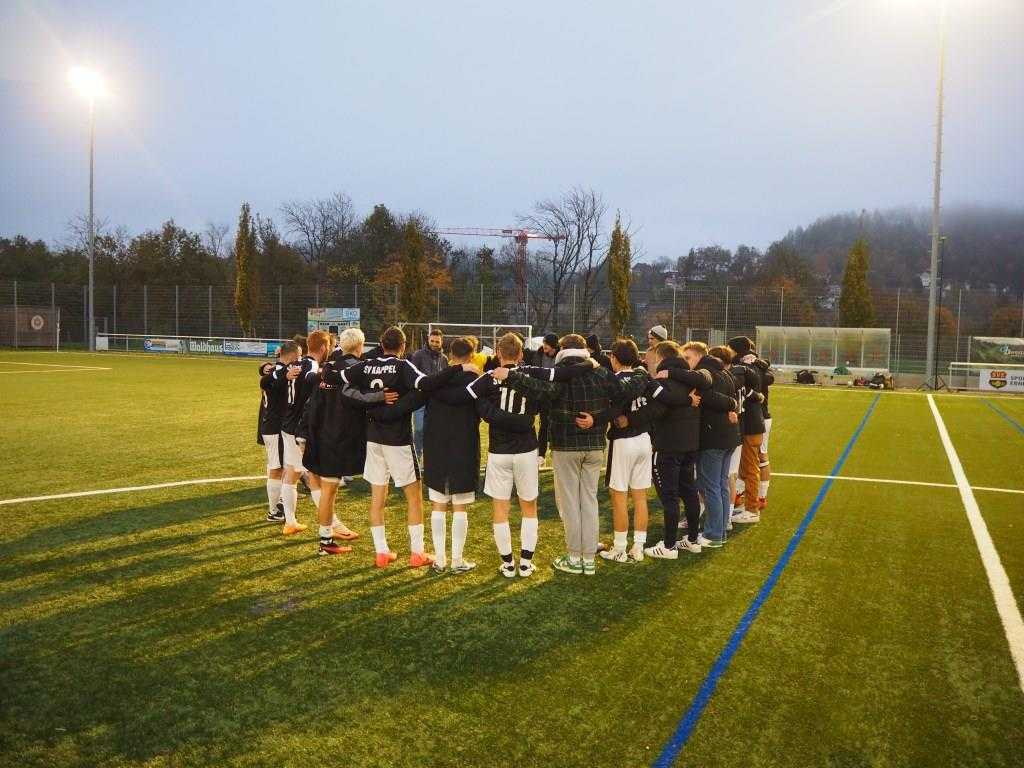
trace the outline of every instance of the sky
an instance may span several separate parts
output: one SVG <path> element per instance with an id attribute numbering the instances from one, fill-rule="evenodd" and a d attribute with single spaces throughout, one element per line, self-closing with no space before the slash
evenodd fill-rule
<path id="1" fill-rule="evenodd" d="M 135 234 L 170 219 L 199 231 L 210 221 L 234 226 L 241 201 L 280 221 L 280 203 L 346 192 L 362 215 L 380 201 L 397 211 L 423 211 L 442 227 L 505 227 L 535 203 L 578 185 L 595 189 L 631 223 L 645 258 L 675 257 L 700 244 L 766 246 L 790 229 L 831 213 L 931 204 L 941 0 L 723 0 L 717 3 L 578 0 L 388 2 L 90 2 L 0 0 L 0 235 L 21 234 L 54 242 L 66 237 L 68 221 L 88 208 L 88 107 L 68 85 L 68 68 L 84 64 L 102 72 L 109 94 L 96 104 L 96 215 Z M 1024 205 L 1024 2 L 1020 0 L 948 0 L 943 202 Z"/>

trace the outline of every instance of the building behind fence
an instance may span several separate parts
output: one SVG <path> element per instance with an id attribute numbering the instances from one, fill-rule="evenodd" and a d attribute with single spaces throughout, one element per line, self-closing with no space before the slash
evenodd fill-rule
<path id="1" fill-rule="evenodd" d="M 256 314 L 255 335 L 280 339 L 305 331 L 309 307 L 359 307 L 362 325 L 371 339 L 387 324 L 402 321 L 532 325 L 535 334 L 568 332 L 597 333 L 606 344 L 610 341 L 608 289 L 604 286 L 590 291 L 572 284 L 555 305 L 549 293 L 527 291 L 521 296 L 500 287 L 475 286 L 466 291 L 434 290 L 427 318 L 404 317 L 398 287 L 349 283 L 326 285 L 263 286 Z M 663 324 L 675 339 L 725 338 L 742 334 L 755 338 L 757 326 L 840 327 L 835 293 L 812 295 L 800 289 L 697 284 L 677 285 L 670 280 L 654 288 L 630 291 L 633 316 L 626 331 L 642 342 L 650 326 Z M 98 285 L 95 290 L 96 333 L 226 337 L 244 336 L 234 311 L 234 285 Z M 87 288 L 82 286 L 0 281 L 0 346 L 54 345 L 56 320 L 59 315 L 61 346 L 80 346 L 86 343 Z M 966 360 L 968 336 L 993 334 L 992 319 L 999 309 L 1009 307 L 1024 326 L 1022 300 L 991 291 L 953 287 L 942 291 L 938 344 L 939 371 L 950 361 Z M 890 369 L 898 373 L 923 373 L 927 324 L 927 291 L 902 289 L 873 292 L 876 327 L 891 329 Z M 30 334 L 41 315 L 46 322 L 46 332 Z M 1009 330 L 1024 337 L 1024 328 Z"/>

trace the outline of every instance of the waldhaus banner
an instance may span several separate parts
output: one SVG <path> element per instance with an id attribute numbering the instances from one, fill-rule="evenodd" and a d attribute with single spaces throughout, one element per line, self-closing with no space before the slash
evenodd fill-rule
<path id="1" fill-rule="evenodd" d="M 971 336 L 969 340 L 969 362 L 976 363 L 993 363 L 998 365 L 1017 364 L 1024 364 L 1024 338 Z"/>

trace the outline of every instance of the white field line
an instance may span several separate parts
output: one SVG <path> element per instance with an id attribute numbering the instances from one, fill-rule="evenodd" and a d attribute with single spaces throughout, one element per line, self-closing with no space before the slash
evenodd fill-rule
<path id="1" fill-rule="evenodd" d="M 0 506 L 7 505 L 103 495 L 128 493 L 168 488 L 223 483 L 264 480 L 266 475 L 259 475 L 196 479 L 127 487 L 100 489 L 38 496 L 7 499 L 0 499 Z M 953 484 L 874 478 L 776 472 L 772 472 L 772 477 L 843 480 L 850 481 L 948 488 L 958 488 Z M 1020 494 L 1024 494 L 1024 490 L 981 487 L 977 487 L 973 490 Z M 540 467 L 541 472 L 553 471 L 550 466 Z"/>
<path id="2" fill-rule="evenodd" d="M 232 482 L 262 480 L 266 480 L 266 474 L 251 476 L 242 476 L 188 480 L 129 487 L 113 488 L 55 494 L 33 497 L 26 497 L 0 500 L 0 505 L 6 505 L 102 495 L 126 493 L 166 488 Z"/>
<path id="3" fill-rule="evenodd" d="M 111 368 L 105 368 L 98 367 L 94 368 L 75 368 L 57 369 L 35 370 L 0 371 L 0 375 L 7 374 L 45 374 L 58 373 L 75 372 L 80 373 L 84 372 L 105 371 L 111 371 Z"/>
<path id="4" fill-rule="evenodd" d="M 1010 586 L 1007 574 L 1001 562 L 961 463 L 933 397 L 929 395 L 928 400 L 939 434 L 953 473 L 996 605 L 1018 676 L 1020 687 L 1024 692 L 1024 622 Z"/>
<path id="5" fill-rule="evenodd" d="M 772 471 L 772 477 L 786 477 L 816 479 L 827 479 L 860 482 L 934 487 L 954 489 L 959 487 L 955 484 L 880 478 L 870 478 L 849 476 L 790 473 Z M 972 486 L 972 490 L 1016 494 L 1024 494 L 1024 489 L 1014 489 Z"/>
<path id="6" fill-rule="evenodd" d="M 48 368 L 60 370 L 112 370 L 108 367 L 88 366 L 66 364 L 40 363 L 29 362 L 13 361 L 0 359 L 0 365 L 14 365 L 38 367 Z"/>

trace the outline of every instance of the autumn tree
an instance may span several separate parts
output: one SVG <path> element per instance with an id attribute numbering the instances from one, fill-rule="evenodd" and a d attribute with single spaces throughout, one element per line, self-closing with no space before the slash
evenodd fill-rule
<path id="1" fill-rule="evenodd" d="M 611 237 L 607 260 L 608 268 L 607 272 L 611 299 L 610 316 L 609 320 L 613 337 L 619 337 L 625 334 L 625 329 L 631 318 L 631 308 L 629 296 L 631 273 L 630 237 L 622 231 L 621 218 L 617 215 Z"/>

